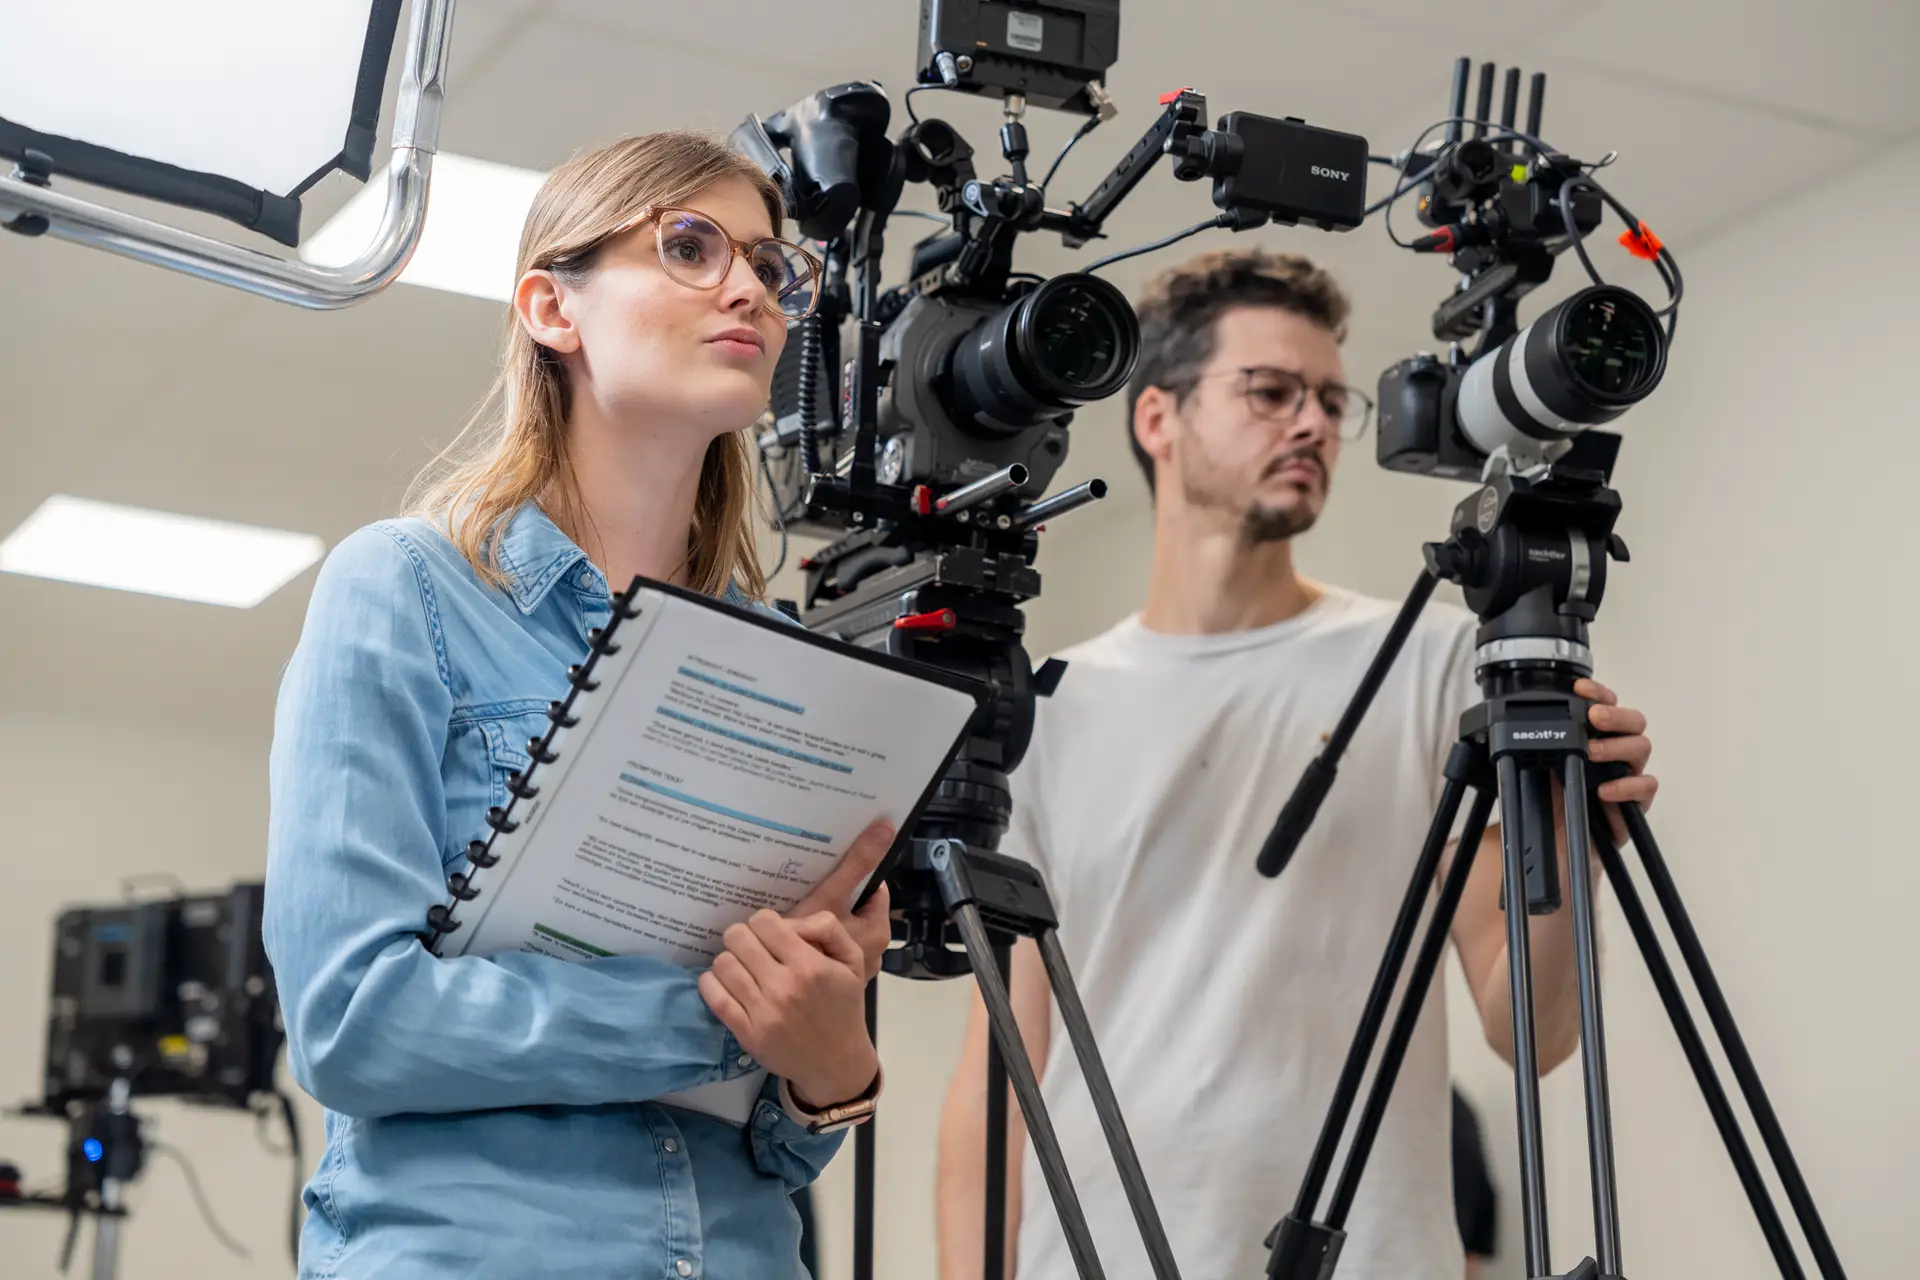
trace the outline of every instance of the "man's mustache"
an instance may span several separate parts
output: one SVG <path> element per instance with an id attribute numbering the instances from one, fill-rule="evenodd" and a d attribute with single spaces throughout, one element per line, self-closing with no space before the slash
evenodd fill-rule
<path id="1" fill-rule="evenodd" d="M 1327 476 L 1327 468 L 1317 448 L 1313 446 L 1303 446 L 1283 454 L 1270 463 L 1263 473 L 1262 479 L 1269 478 L 1295 463 L 1302 462 L 1311 463 L 1324 483 Z"/>

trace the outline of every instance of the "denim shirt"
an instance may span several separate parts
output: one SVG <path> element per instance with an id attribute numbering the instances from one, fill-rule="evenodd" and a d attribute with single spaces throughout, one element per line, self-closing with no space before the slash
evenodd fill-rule
<path id="1" fill-rule="evenodd" d="M 546 729 L 545 712 L 612 608 L 607 580 L 540 510 L 530 506 L 516 515 L 501 542 L 508 592 L 487 587 L 448 540 L 422 519 L 375 523 L 340 543 L 319 572 L 301 639 L 281 683 L 270 764 L 271 806 L 264 937 L 276 975 L 293 1078 L 325 1107 L 326 1149 L 306 1189 L 299 1275 L 396 1280 L 463 1277 L 799 1280 L 799 1219 L 788 1196 L 828 1162 L 842 1135 L 811 1136 L 782 1109 L 771 1079 L 746 1128 L 645 1100 L 757 1069 L 697 994 L 695 973 L 663 961 L 631 956 L 568 963 L 528 953 L 438 959 L 419 936 L 491 805 L 505 804 L 508 774 L 527 765 L 526 743 Z"/>

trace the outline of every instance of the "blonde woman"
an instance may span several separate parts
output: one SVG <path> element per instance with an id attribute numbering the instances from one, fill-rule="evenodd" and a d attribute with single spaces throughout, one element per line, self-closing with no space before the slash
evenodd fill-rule
<path id="1" fill-rule="evenodd" d="M 632 139 L 575 159 L 549 176 L 526 221 L 497 406 L 425 480 L 413 515 L 364 528 L 338 545 L 319 574 L 301 641 L 282 681 L 273 745 L 266 938 L 278 981 L 294 1077 L 326 1107 L 327 1148 L 305 1192 L 302 1277 L 643 1277 L 647 1280 L 781 1280 L 803 1274 L 790 1192 L 816 1176 L 842 1135 L 809 1130 L 827 1108 L 873 1096 L 880 1078 L 861 999 L 887 938 L 885 893 L 847 913 L 847 885 L 879 861 L 891 833 L 870 830 L 848 854 L 833 886 L 784 919 L 765 912 L 728 932 L 725 951 L 703 975 L 640 957 L 566 963 L 530 954 L 440 959 L 424 950 L 418 931 L 526 753 L 616 591 L 640 573 L 749 606 L 765 589 L 755 556 L 749 427 L 763 411 L 788 322 L 811 311 L 819 263 L 780 237 L 780 195 L 757 170 L 711 139 L 676 132 Z M 773 1074 L 747 1127 L 646 1101 L 761 1067 Z"/>

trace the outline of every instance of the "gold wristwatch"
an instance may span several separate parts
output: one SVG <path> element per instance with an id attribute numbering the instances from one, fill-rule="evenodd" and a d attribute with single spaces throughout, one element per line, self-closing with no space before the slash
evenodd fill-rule
<path id="1" fill-rule="evenodd" d="M 801 1105 L 792 1091 L 788 1081 L 782 1077 L 779 1087 L 780 1099 L 784 1110 L 811 1134 L 822 1134 L 846 1129 L 867 1120 L 875 1113 L 882 1089 L 883 1073 L 877 1066 L 874 1079 L 864 1092 L 854 1099 L 824 1107 L 817 1111 Z"/>

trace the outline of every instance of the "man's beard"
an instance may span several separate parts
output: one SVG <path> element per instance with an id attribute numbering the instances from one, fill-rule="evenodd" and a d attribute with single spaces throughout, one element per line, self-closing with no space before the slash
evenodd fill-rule
<path id="1" fill-rule="evenodd" d="M 1316 521 L 1318 513 L 1302 497 L 1302 502 L 1288 508 L 1276 508 L 1254 500 L 1239 511 L 1242 544 L 1251 546 L 1288 540 L 1308 531 Z M 1242 505 L 1232 492 L 1235 484 L 1226 469 L 1216 465 L 1196 449 L 1189 449 L 1181 457 L 1180 480 L 1184 496 L 1190 504 L 1198 507 L 1231 512 Z M 1269 465 L 1269 470 L 1275 470 L 1299 459 L 1309 459 L 1320 471 L 1324 487 L 1327 471 L 1318 451 L 1309 447 L 1293 451 Z"/>

